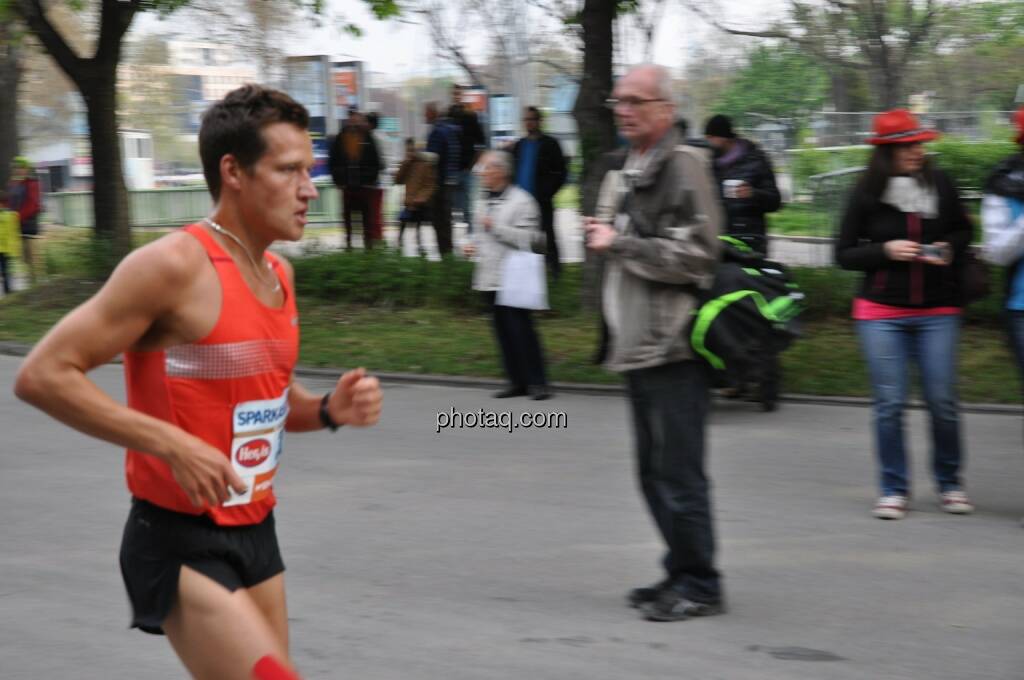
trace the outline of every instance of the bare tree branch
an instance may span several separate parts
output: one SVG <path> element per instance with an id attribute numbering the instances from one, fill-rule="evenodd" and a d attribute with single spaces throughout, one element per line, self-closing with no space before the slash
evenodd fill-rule
<path id="1" fill-rule="evenodd" d="M 531 57 L 528 61 L 531 63 L 535 63 L 545 65 L 555 70 L 561 74 L 566 76 L 576 83 L 580 82 L 580 77 L 578 73 L 568 68 L 564 65 L 549 59 L 547 59 L 536 57 Z"/>
<path id="2" fill-rule="evenodd" d="M 469 76 L 474 86 L 483 86 L 480 75 L 470 62 L 465 52 L 465 47 L 449 33 L 444 23 L 443 11 L 444 5 L 439 2 L 430 2 L 423 5 L 415 11 L 425 18 L 433 40 L 442 57 L 456 64 Z"/>
<path id="3" fill-rule="evenodd" d="M 115 69 L 119 59 L 123 37 L 140 7 L 140 0 L 131 0 L 127 2 L 120 0 L 102 0 L 100 33 L 95 56 L 90 60 L 94 63 L 113 64 Z"/>
<path id="4" fill-rule="evenodd" d="M 17 0 L 16 9 L 51 56 L 65 73 L 81 88 L 81 83 L 85 76 L 85 66 L 86 60 L 76 54 L 60 33 L 47 18 L 45 10 L 39 0 Z"/>

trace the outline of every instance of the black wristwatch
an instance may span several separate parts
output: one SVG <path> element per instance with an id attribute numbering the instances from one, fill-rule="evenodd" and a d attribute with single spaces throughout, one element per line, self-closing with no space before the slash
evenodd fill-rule
<path id="1" fill-rule="evenodd" d="M 319 417 L 321 422 L 325 428 L 329 429 L 333 432 L 337 430 L 341 425 L 335 422 L 331 417 L 328 410 L 328 402 L 332 392 L 329 392 L 325 394 L 320 403 L 319 412 Z"/>

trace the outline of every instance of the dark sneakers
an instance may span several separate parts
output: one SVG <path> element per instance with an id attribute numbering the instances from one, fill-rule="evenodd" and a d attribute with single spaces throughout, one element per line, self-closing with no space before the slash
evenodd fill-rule
<path id="1" fill-rule="evenodd" d="M 514 387 L 509 387 L 501 391 L 494 393 L 493 397 L 499 399 L 511 398 L 528 395 L 528 390 L 524 388 Z"/>
<path id="2" fill-rule="evenodd" d="M 635 608 L 639 608 L 644 605 L 655 602 L 658 598 L 661 592 L 669 587 L 668 580 L 663 581 L 644 587 L 635 588 L 627 593 L 626 599 L 629 606 Z"/>
<path id="3" fill-rule="evenodd" d="M 656 599 L 649 601 L 641 606 L 641 614 L 646 620 L 660 622 L 682 621 L 690 618 L 711 616 L 725 613 L 726 609 L 724 601 L 712 602 L 697 602 L 688 599 L 673 589 L 666 588 L 660 591 Z"/>
<path id="4" fill-rule="evenodd" d="M 551 390 L 547 386 L 541 385 L 539 386 L 531 386 L 528 391 L 531 399 L 539 401 L 548 400 L 554 396 Z"/>

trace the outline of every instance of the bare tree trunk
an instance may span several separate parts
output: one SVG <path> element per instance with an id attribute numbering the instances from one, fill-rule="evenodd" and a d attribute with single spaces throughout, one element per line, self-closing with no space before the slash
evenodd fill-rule
<path id="1" fill-rule="evenodd" d="M 901 71 L 894 69 L 889 69 L 882 73 L 882 82 L 881 89 L 883 110 L 889 110 L 897 107 L 903 105 L 903 75 Z"/>
<path id="2" fill-rule="evenodd" d="M 605 105 L 605 101 L 611 94 L 613 86 L 612 64 L 613 48 L 613 29 L 617 3 L 613 0 L 586 0 L 580 16 L 583 30 L 583 73 L 573 114 L 577 124 L 581 153 L 583 182 L 581 201 L 584 212 L 592 211 L 595 204 L 600 177 L 593 177 L 597 159 L 604 153 L 614 148 L 616 135 L 612 113 Z"/>
<path id="3" fill-rule="evenodd" d="M 11 33 L 11 24 L 0 25 L 0 91 L 3 95 L 0 99 L 0 190 L 8 184 L 12 159 L 19 153 L 19 137 L 17 124 L 18 92 L 21 76 L 20 52 Z"/>
<path id="4" fill-rule="evenodd" d="M 14 6 L 35 36 L 58 65 L 77 86 L 86 104 L 89 127 L 94 181 L 93 193 L 95 233 L 99 259 L 96 263 L 98 273 L 106 275 L 131 248 L 129 207 L 122 169 L 116 110 L 117 67 L 120 60 L 122 40 L 141 4 L 141 0 L 101 0 L 100 29 L 95 54 L 90 60 L 78 56 L 61 34 L 49 20 L 41 0 L 18 0 Z"/>
<path id="5" fill-rule="evenodd" d="M 616 135 L 612 113 L 605 105 L 605 100 L 610 96 L 613 85 L 612 69 L 614 44 L 613 33 L 617 7 L 615 0 L 586 0 L 580 16 L 583 33 L 583 74 L 573 112 L 577 124 L 582 164 L 580 187 L 581 207 L 584 215 L 593 214 L 602 177 L 600 158 L 602 154 L 614 148 Z M 597 309 L 600 303 L 601 262 L 587 251 L 582 291 L 584 308 Z"/>
<path id="6" fill-rule="evenodd" d="M 81 90 L 86 103 L 92 156 L 95 235 L 103 256 L 109 255 L 112 261 L 100 263 L 101 269 L 113 267 L 131 248 L 128 195 L 123 175 L 122 156 L 116 116 L 116 64 L 98 65 L 98 70 L 107 71 L 85 81 L 90 84 Z"/>

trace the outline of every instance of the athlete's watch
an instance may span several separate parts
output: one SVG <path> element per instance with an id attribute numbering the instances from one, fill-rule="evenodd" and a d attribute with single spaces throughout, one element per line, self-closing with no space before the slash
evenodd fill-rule
<path id="1" fill-rule="evenodd" d="M 325 394 L 320 403 L 319 410 L 319 417 L 321 422 L 325 428 L 329 429 L 333 432 L 337 430 L 342 425 L 335 422 L 328 411 L 328 402 L 332 392 L 329 392 Z"/>

